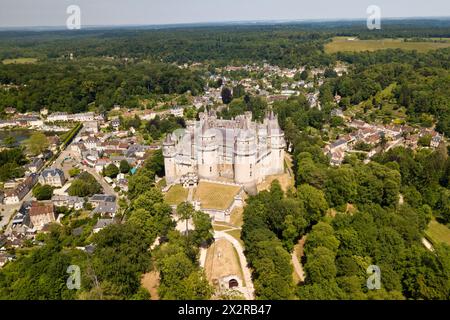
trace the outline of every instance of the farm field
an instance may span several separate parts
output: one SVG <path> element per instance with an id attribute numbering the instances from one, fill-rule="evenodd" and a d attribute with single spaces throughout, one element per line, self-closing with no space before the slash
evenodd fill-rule
<path id="1" fill-rule="evenodd" d="M 4 64 L 32 64 L 37 62 L 39 60 L 35 58 L 18 58 L 16 59 L 5 59 L 1 62 Z"/>
<path id="2" fill-rule="evenodd" d="M 425 232 L 425 233 L 430 241 L 434 244 L 445 243 L 450 246 L 450 229 L 446 226 L 440 223 L 435 220 L 432 220 L 428 226 L 428 228 Z"/>
<path id="3" fill-rule="evenodd" d="M 370 40 L 360 40 L 356 39 L 352 40 L 348 37 L 335 37 L 332 42 L 325 45 L 325 53 L 333 53 L 347 51 L 355 52 L 372 51 L 391 49 L 416 50 L 419 52 L 426 52 L 430 50 L 435 50 L 450 47 L 450 39 L 445 39 L 444 42 L 404 42 L 403 39 L 392 39 Z"/>

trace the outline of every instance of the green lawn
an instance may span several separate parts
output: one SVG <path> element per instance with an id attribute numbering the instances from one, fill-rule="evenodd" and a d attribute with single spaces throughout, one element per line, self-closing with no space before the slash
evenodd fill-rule
<path id="1" fill-rule="evenodd" d="M 225 185 L 214 183 L 204 182 L 200 182 L 195 192 L 194 199 L 201 202 L 201 207 L 205 209 L 216 209 L 220 210 L 227 209 L 231 204 L 234 198 L 240 190 L 240 186 Z"/>
<path id="2" fill-rule="evenodd" d="M 433 244 L 444 243 L 450 245 L 450 229 L 446 226 L 442 224 L 437 222 L 436 220 L 432 220 L 428 226 L 428 228 L 425 232 L 425 233 L 427 237 Z"/>
<path id="3" fill-rule="evenodd" d="M 173 185 L 165 195 L 165 200 L 168 204 L 173 205 L 177 205 L 181 203 L 182 202 L 186 201 L 188 194 L 188 189 L 183 188 L 181 185 Z"/>
<path id="4" fill-rule="evenodd" d="M 18 58 L 16 59 L 5 59 L 1 62 L 4 64 L 32 64 L 37 62 L 39 60 L 35 58 Z"/>
<path id="5" fill-rule="evenodd" d="M 370 51 L 374 51 L 386 49 L 392 49 L 415 50 L 419 52 L 428 52 L 426 51 L 450 47 L 450 39 L 444 39 L 445 42 L 404 42 L 403 39 L 391 39 L 369 40 L 348 40 L 352 37 L 335 37 L 332 42 L 325 45 L 325 49 L 326 53 L 333 53 L 345 51 L 357 52 Z"/>

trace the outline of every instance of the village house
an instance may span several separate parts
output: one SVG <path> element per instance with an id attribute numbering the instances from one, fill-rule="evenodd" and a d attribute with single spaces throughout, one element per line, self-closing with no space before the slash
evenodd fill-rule
<path id="1" fill-rule="evenodd" d="M 55 216 L 54 207 L 51 202 L 43 202 L 33 201 L 31 206 L 29 210 L 30 219 L 35 229 L 40 230 L 46 225 L 56 221 Z"/>
<path id="2" fill-rule="evenodd" d="M 98 214 L 99 214 L 103 217 L 114 217 L 115 215 L 117 210 L 117 206 L 115 202 L 107 201 L 100 201 L 95 208 L 92 213 L 93 215 Z"/>
<path id="3" fill-rule="evenodd" d="M 54 112 L 47 116 L 47 121 L 50 122 L 55 122 L 62 121 L 64 122 L 69 120 L 68 114 L 65 112 Z"/>
<path id="4" fill-rule="evenodd" d="M 96 160 L 94 167 L 97 172 L 103 172 L 101 171 L 113 162 L 108 158 L 101 158 Z"/>
<path id="5" fill-rule="evenodd" d="M 29 176 L 13 190 L 7 190 L 5 193 L 5 201 L 4 199 L 5 204 L 15 204 L 20 202 L 31 189 L 37 181 L 38 178 L 36 174 L 33 173 Z"/>
<path id="6" fill-rule="evenodd" d="M 89 203 L 90 203 L 95 207 L 104 202 L 114 202 L 116 201 L 116 197 L 114 195 L 102 194 L 96 194 L 89 198 Z"/>
<path id="7" fill-rule="evenodd" d="M 84 113 L 80 113 L 69 115 L 68 119 L 73 121 L 82 122 L 90 122 L 95 120 L 95 116 L 94 112 L 88 112 Z"/>
<path id="8" fill-rule="evenodd" d="M 30 226 L 29 210 L 31 206 L 32 202 L 30 201 L 24 201 L 15 216 L 13 217 L 12 224 L 13 227 L 21 225 L 26 225 Z"/>
<path id="9" fill-rule="evenodd" d="M 331 117 L 339 117 L 343 118 L 344 116 L 344 114 L 341 108 L 334 108 L 336 109 L 332 109 L 331 113 Z"/>
<path id="10" fill-rule="evenodd" d="M 66 207 L 70 209 L 79 210 L 83 208 L 84 203 L 84 199 L 80 197 L 64 195 L 54 195 L 51 200 L 55 207 Z"/>
<path id="11" fill-rule="evenodd" d="M 43 167 L 44 163 L 44 161 L 40 158 L 34 158 L 31 162 L 30 164 L 26 165 L 27 170 L 32 173 L 36 173 Z"/>
<path id="12" fill-rule="evenodd" d="M 43 185 L 49 185 L 53 187 L 61 187 L 64 185 L 65 181 L 64 173 L 62 170 L 55 168 L 48 168 L 44 170 L 43 170 L 39 178 L 39 182 Z"/>
<path id="13" fill-rule="evenodd" d="M 10 107 L 6 107 L 4 110 L 6 114 L 15 114 L 17 112 L 16 108 Z"/>
<path id="14" fill-rule="evenodd" d="M 434 148 L 438 148 L 442 140 L 442 137 L 438 134 L 437 134 L 433 137 L 432 137 L 430 146 Z"/>
<path id="15" fill-rule="evenodd" d="M 6 252 L 0 252 L 0 268 L 2 268 L 7 262 L 15 260 L 14 259 L 14 255 L 12 255 Z"/>
<path id="16" fill-rule="evenodd" d="M 101 143 L 99 139 L 95 137 L 89 137 L 84 141 L 84 145 L 86 148 L 87 149 L 96 149 L 97 147 L 101 145 Z"/>
<path id="17" fill-rule="evenodd" d="M 83 124 L 83 130 L 86 132 L 90 133 L 97 134 L 99 130 L 98 126 L 98 122 L 96 121 L 88 121 Z"/>
<path id="18" fill-rule="evenodd" d="M 99 219 L 93 228 L 93 233 L 97 233 L 106 227 L 114 223 L 114 220 L 112 219 Z"/>
<path id="19" fill-rule="evenodd" d="M 120 119 L 118 118 L 114 119 L 113 118 L 110 122 L 111 127 L 115 130 L 117 131 L 119 129 L 120 125 Z"/>

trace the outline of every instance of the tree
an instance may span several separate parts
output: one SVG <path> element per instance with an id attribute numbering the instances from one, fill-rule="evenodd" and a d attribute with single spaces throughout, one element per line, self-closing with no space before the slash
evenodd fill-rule
<path id="1" fill-rule="evenodd" d="M 244 96 L 245 94 L 245 89 L 243 85 L 239 84 L 233 88 L 233 94 L 232 92 L 233 98 L 240 98 Z"/>
<path id="2" fill-rule="evenodd" d="M 97 181 L 94 176 L 89 173 L 85 171 L 78 176 L 72 183 L 68 190 L 69 195 L 72 196 L 84 197 L 93 195 L 101 192 L 102 188 L 100 184 Z"/>
<path id="3" fill-rule="evenodd" d="M 131 167 L 128 162 L 127 160 L 121 160 L 120 165 L 120 172 L 124 174 L 128 174 L 130 172 L 131 168 Z"/>
<path id="4" fill-rule="evenodd" d="M 226 87 L 224 87 L 221 92 L 221 95 L 223 103 L 228 105 L 233 99 L 232 93 L 230 89 Z"/>
<path id="5" fill-rule="evenodd" d="M 309 74 L 307 70 L 303 70 L 305 71 L 302 71 L 300 75 L 300 79 L 304 81 L 308 79 L 309 75 Z"/>
<path id="6" fill-rule="evenodd" d="M 47 185 L 42 185 L 38 183 L 33 189 L 32 191 L 33 195 L 36 199 L 40 201 L 43 200 L 50 200 L 52 197 L 53 193 L 53 189 L 51 186 Z"/>
<path id="7" fill-rule="evenodd" d="M 429 147 L 431 143 L 432 137 L 430 134 L 426 134 L 426 135 L 421 136 L 418 141 L 418 144 L 421 146 L 425 147 Z"/>
<path id="8" fill-rule="evenodd" d="M 194 209 L 192 205 L 190 203 L 186 202 L 181 202 L 177 207 L 177 214 L 179 215 L 180 219 L 185 221 L 186 225 L 185 231 L 187 236 L 189 235 L 189 231 L 188 224 L 189 220 L 193 217 L 194 213 Z"/>
<path id="9" fill-rule="evenodd" d="M 154 179 L 151 179 L 153 175 L 146 173 L 148 172 L 147 170 L 143 170 L 141 169 L 134 175 L 129 178 L 128 193 L 128 195 L 129 199 L 133 199 L 152 188 L 154 185 Z"/>
<path id="10" fill-rule="evenodd" d="M 163 177 L 165 173 L 164 163 L 164 159 L 162 151 L 162 149 L 160 149 L 154 151 L 147 160 L 145 164 L 146 168 L 154 173 L 160 177 Z"/>
<path id="11" fill-rule="evenodd" d="M 48 148 L 49 143 L 45 134 L 40 132 L 36 132 L 31 135 L 29 139 L 25 140 L 24 145 L 25 143 L 28 152 L 33 155 L 38 155 L 43 151 Z"/>
<path id="12" fill-rule="evenodd" d="M 326 196 L 330 206 L 337 206 L 352 202 L 357 194 L 357 185 L 354 173 L 352 169 L 348 168 L 340 168 L 336 169 L 330 169 L 328 172 L 328 176 L 327 180 L 325 184 L 326 192 Z"/>
<path id="13" fill-rule="evenodd" d="M 312 231 L 308 234 L 304 249 L 306 254 L 312 253 L 316 248 L 320 247 L 324 247 L 333 252 L 336 253 L 338 250 L 340 242 L 335 236 L 333 227 L 328 224 L 324 222 L 320 222 L 312 227 Z"/>
<path id="14" fill-rule="evenodd" d="M 81 171 L 79 171 L 81 170 L 77 168 L 73 168 L 71 169 L 70 169 L 68 173 L 69 173 L 70 177 L 74 177 L 79 175 Z"/>
<path id="15" fill-rule="evenodd" d="M 109 164 L 105 169 L 104 171 L 104 175 L 111 178 L 116 178 L 119 173 L 119 168 L 117 168 L 117 166 L 113 164 Z"/>
<path id="16" fill-rule="evenodd" d="M 337 271 L 335 263 L 335 254 L 330 250 L 324 247 L 316 247 L 307 257 L 307 262 L 305 265 L 305 271 L 307 275 L 307 279 L 308 283 L 319 283 L 325 280 L 333 280 L 336 276 Z"/>
<path id="17" fill-rule="evenodd" d="M 297 192 L 297 196 L 303 203 L 307 214 L 307 218 L 310 222 L 314 223 L 318 221 L 323 217 L 328 209 L 328 205 L 323 192 L 322 191 L 311 186 L 306 184 L 302 184 L 304 185 L 299 186 Z"/>
<path id="18" fill-rule="evenodd" d="M 12 147 L 17 144 L 17 139 L 13 136 L 11 135 L 9 135 L 3 139 L 3 144 L 7 147 L 11 148 Z"/>
<path id="19" fill-rule="evenodd" d="M 205 243 L 207 244 L 211 243 L 214 238 L 212 232 L 213 228 L 211 222 L 211 217 L 207 214 L 203 212 L 199 211 L 195 211 L 193 215 L 193 222 L 195 229 L 193 233 L 194 244 L 200 245 Z"/>
<path id="20" fill-rule="evenodd" d="M 144 233 L 139 226 L 132 224 L 124 223 L 126 224 L 114 224 L 107 227 L 94 235 L 93 240 L 95 246 L 95 250 L 92 259 L 92 264 L 98 279 L 103 285 L 104 294 L 109 295 L 127 297 L 131 297 L 138 292 L 140 288 L 141 274 L 149 270 L 151 266 L 151 257 L 148 249 L 151 244 L 151 239 L 145 237 Z"/>

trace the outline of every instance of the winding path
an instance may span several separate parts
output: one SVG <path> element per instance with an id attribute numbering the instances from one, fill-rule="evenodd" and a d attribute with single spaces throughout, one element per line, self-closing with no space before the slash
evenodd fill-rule
<path id="1" fill-rule="evenodd" d="M 302 257 L 298 257 L 296 248 L 295 247 L 300 246 L 303 253 L 303 246 L 306 239 L 306 237 L 305 235 L 294 248 L 291 258 L 292 258 L 292 262 L 294 269 L 294 270 L 298 277 L 300 281 L 300 282 L 304 282 L 305 278 L 304 271 L 301 263 L 300 262 L 300 258 Z"/>
<path id="2" fill-rule="evenodd" d="M 244 254 L 244 250 L 240 242 L 224 231 L 215 231 L 214 236 L 215 240 L 224 239 L 228 240 L 232 244 L 236 250 L 238 254 L 242 271 L 246 286 L 246 293 L 245 295 L 248 300 L 254 300 L 254 288 L 252 280 L 250 268 L 249 270 L 248 265 L 246 258 Z"/>

